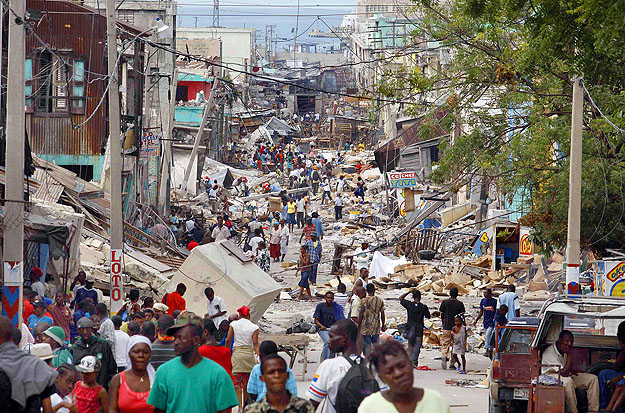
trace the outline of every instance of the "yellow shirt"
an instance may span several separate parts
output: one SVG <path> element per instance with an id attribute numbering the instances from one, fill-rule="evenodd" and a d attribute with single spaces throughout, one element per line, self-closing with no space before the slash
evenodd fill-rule
<path id="1" fill-rule="evenodd" d="M 422 400 L 418 402 L 413 413 L 450 413 L 449 405 L 445 398 L 436 391 L 431 389 L 423 388 L 424 392 Z M 381 392 L 376 392 L 365 398 L 360 405 L 358 409 L 358 413 L 377 413 L 384 412 L 389 413 L 398 412 L 394 405 L 383 397 Z"/>
<path id="2" fill-rule="evenodd" d="M 296 210 L 296 203 L 294 202 L 288 202 L 287 207 L 287 213 L 290 214 L 294 214 Z"/>

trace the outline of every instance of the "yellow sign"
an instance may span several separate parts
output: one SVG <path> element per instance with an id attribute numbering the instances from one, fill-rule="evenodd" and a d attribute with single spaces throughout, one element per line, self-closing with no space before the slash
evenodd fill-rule
<path id="1" fill-rule="evenodd" d="M 488 234 L 485 231 L 480 237 L 480 241 L 484 242 L 482 243 L 487 243 L 489 240 Z"/>
<path id="2" fill-rule="evenodd" d="M 621 262 L 611 270 L 606 276 L 606 278 L 612 282 L 614 282 L 625 274 L 625 262 Z"/>

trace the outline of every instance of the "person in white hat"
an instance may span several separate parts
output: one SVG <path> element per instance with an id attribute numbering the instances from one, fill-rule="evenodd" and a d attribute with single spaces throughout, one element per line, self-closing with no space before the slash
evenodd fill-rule
<path id="1" fill-rule="evenodd" d="M 154 318 L 157 320 L 159 319 L 161 315 L 165 314 L 169 308 L 168 306 L 162 303 L 155 303 L 152 308 L 153 308 L 155 314 Z"/>
<path id="2" fill-rule="evenodd" d="M 46 343 L 38 343 L 31 346 L 30 350 L 31 354 L 38 357 L 51 367 L 52 367 L 52 362 L 51 362 L 54 357 L 50 344 Z"/>
<path id="3" fill-rule="evenodd" d="M 77 410 L 82 413 L 95 413 L 99 411 L 108 412 L 108 395 L 105 389 L 95 380 L 101 367 L 101 363 L 99 359 L 93 356 L 89 355 L 82 358 L 80 362 L 76 367 L 76 370 L 81 373 L 81 380 L 76 383 L 73 393 Z"/>

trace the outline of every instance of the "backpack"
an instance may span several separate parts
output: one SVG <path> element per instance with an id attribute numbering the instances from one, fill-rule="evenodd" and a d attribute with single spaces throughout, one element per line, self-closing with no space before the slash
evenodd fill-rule
<path id="1" fill-rule="evenodd" d="M 358 408 L 364 398 L 375 392 L 379 391 L 379 387 L 378 383 L 371 375 L 368 370 L 364 361 L 358 363 L 345 356 L 342 356 L 349 362 L 351 366 L 339 384 L 336 401 L 335 409 L 337 413 L 357 413 Z"/>

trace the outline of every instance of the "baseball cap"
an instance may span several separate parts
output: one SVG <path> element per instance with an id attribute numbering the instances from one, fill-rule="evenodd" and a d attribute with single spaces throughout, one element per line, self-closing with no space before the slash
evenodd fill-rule
<path id="1" fill-rule="evenodd" d="M 64 345 L 65 338 L 65 333 L 64 331 L 61 327 L 57 326 L 52 326 L 43 332 L 43 334 L 44 334 L 51 338 L 62 346 Z"/>
<path id="2" fill-rule="evenodd" d="M 39 300 L 36 300 L 31 304 L 35 307 L 46 307 L 45 301 L 37 299 Z"/>
<path id="3" fill-rule="evenodd" d="M 169 307 L 162 303 L 156 303 L 153 305 L 153 309 L 156 310 L 160 311 L 165 312 L 167 311 Z"/>
<path id="4" fill-rule="evenodd" d="M 175 324 L 167 329 L 166 333 L 168 336 L 172 336 L 181 328 L 192 325 L 202 327 L 203 323 L 202 318 L 193 313 L 187 312 L 186 313 L 180 314 L 178 318 L 175 320 Z"/>
<path id="5" fill-rule="evenodd" d="M 250 315 L 250 308 L 246 306 L 243 306 L 238 309 L 237 310 L 238 313 L 244 316 L 249 317 Z"/>
<path id="6" fill-rule="evenodd" d="M 44 302 L 46 307 L 52 304 L 53 302 L 50 298 L 44 297 Z"/>
<path id="7" fill-rule="evenodd" d="M 87 274 L 86 277 L 86 282 L 95 282 L 95 277 L 91 274 Z"/>
<path id="8" fill-rule="evenodd" d="M 80 372 L 89 373 L 94 372 L 100 369 L 101 364 L 100 360 L 93 356 L 86 356 L 81 359 L 80 364 L 76 366 L 76 370 Z"/>
<path id="9" fill-rule="evenodd" d="M 81 317 L 83 318 L 80 318 L 77 324 L 77 328 L 85 328 L 92 327 L 94 326 L 93 321 L 89 318 L 85 317 Z"/>
<path id="10" fill-rule="evenodd" d="M 46 360 L 50 359 L 54 357 L 51 346 L 47 343 L 38 343 L 33 345 L 30 349 L 30 353 L 35 356 L 39 357 L 42 360 Z"/>

